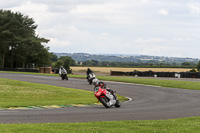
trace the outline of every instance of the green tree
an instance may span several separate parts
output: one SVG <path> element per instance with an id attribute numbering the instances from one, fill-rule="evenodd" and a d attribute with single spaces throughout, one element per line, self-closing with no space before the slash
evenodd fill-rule
<path id="1" fill-rule="evenodd" d="M 61 60 L 64 62 L 64 66 L 63 64 L 64 68 L 69 69 L 70 69 L 70 66 L 74 66 L 76 63 L 74 62 L 76 61 L 71 58 L 72 57 L 66 56 L 62 56 L 58 59 Z"/>
<path id="2" fill-rule="evenodd" d="M 55 55 L 52 51 L 50 54 L 50 59 L 52 62 L 56 62 L 58 59 L 57 55 Z"/>
<path id="3" fill-rule="evenodd" d="M 93 62 L 90 60 L 86 60 L 88 61 L 84 61 L 83 64 L 85 66 L 93 66 Z"/>
<path id="4" fill-rule="evenodd" d="M 194 68 L 189 71 L 190 72 L 197 72 L 196 69 L 195 70 Z"/>
<path id="5" fill-rule="evenodd" d="M 200 59 L 197 65 L 197 71 L 199 71 L 200 73 Z"/>
<path id="6" fill-rule="evenodd" d="M 61 60 L 58 60 L 55 64 L 55 68 L 61 68 L 59 67 L 64 65 L 64 62 Z"/>
<path id="7" fill-rule="evenodd" d="M 0 38 L 0 42 L 1 48 L 0 46 L 1 63 L 0 63 L 2 68 L 5 67 L 25 67 L 27 63 L 34 63 L 38 65 L 38 66 L 43 65 L 41 66 L 48 65 L 50 62 L 49 58 L 49 54 L 48 51 L 50 49 L 41 44 L 43 43 L 48 43 L 49 40 L 44 38 L 40 38 L 39 36 L 35 34 L 35 31 L 37 27 L 38 26 L 33 23 L 35 23 L 33 19 L 18 12 L 14 13 L 9 10 L 0 10 Z"/>
<path id="8" fill-rule="evenodd" d="M 90 60 L 94 63 L 92 63 L 93 66 L 97 66 L 98 65 L 98 61 L 96 60 Z"/>
<path id="9" fill-rule="evenodd" d="M 184 62 L 180 65 L 188 67 L 192 65 L 191 64 L 190 62 Z"/>

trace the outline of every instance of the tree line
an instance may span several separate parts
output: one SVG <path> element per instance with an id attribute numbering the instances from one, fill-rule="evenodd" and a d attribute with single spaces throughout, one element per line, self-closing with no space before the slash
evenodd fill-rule
<path id="1" fill-rule="evenodd" d="M 197 63 L 189 62 L 178 63 L 174 62 L 173 63 L 161 62 L 152 61 L 146 62 L 123 62 L 107 61 L 102 61 L 92 60 L 88 60 L 86 61 L 80 62 L 77 64 L 84 66 L 96 66 L 117 67 L 158 67 L 162 68 L 166 67 L 177 68 L 195 68 L 197 65 Z"/>
<path id="2" fill-rule="evenodd" d="M 0 67 L 3 68 L 7 67 L 12 68 L 24 68 L 30 63 L 34 63 L 36 67 L 41 66 L 49 65 L 51 63 L 50 58 L 50 53 L 48 52 L 49 48 L 43 45 L 43 43 L 47 43 L 50 41 L 47 39 L 39 37 L 39 35 L 36 35 L 36 31 L 37 25 L 36 25 L 34 20 L 28 16 L 26 16 L 18 12 L 13 12 L 9 10 L 0 10 Z"/>

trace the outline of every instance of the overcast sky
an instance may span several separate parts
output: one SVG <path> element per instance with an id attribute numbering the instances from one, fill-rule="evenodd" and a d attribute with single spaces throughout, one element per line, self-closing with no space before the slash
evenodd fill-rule
<path id="1" fill-rule="evenodd" d="M 187 57 L 200 58 L 200 1 L 196 0 L 5 0 L 0 0 L 0 8 L 6 10 L 17 11 L 34 19 L 36 24 L 38 25 L 37 32 L 38 36 L 50 39 L 50 42 L 45 45 L 50 47 L 50 52 L 75 53 L 86 53 L 97 54 L 101 53 L 112 54 L 136 54 L 160 56 L 179 57 Z"/>

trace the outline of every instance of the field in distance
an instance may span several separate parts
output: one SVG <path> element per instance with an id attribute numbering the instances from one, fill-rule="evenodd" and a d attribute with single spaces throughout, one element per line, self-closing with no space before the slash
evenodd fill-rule
<path id="1" fill-rule="evenodd" d="M 186 68 L 125 68 L 111 67 L 69 67 L 71 68 L 73 73 L 78 74 L 85 74 L 85 73 L 87 69 L 88 68 L 89 68 L 95 72 L 96 73 L 106 74 L 110 74 L 110 71 L 116 71 L 131 72 L 135 70 L 140 71 L 149 71 L 149 70 L 157 72 L 186 72 L 192 69 Z"/>

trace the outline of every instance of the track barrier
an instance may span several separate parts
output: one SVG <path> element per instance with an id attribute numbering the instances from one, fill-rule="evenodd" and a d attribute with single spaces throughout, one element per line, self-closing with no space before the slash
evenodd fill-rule
<path id="1" fill-rule="evenodd" d="M 110 74 L 112 76 L 133 76 L 137 77 L 135 76 L 146 77 L 166 77 L 181 78 L 200 78 L 200 72 L 156 72 L 149 70 L 151 71 L 142 71 L 144 72 L 140 71 L 127 72 L 117 71 L 111 71 Z"/>

